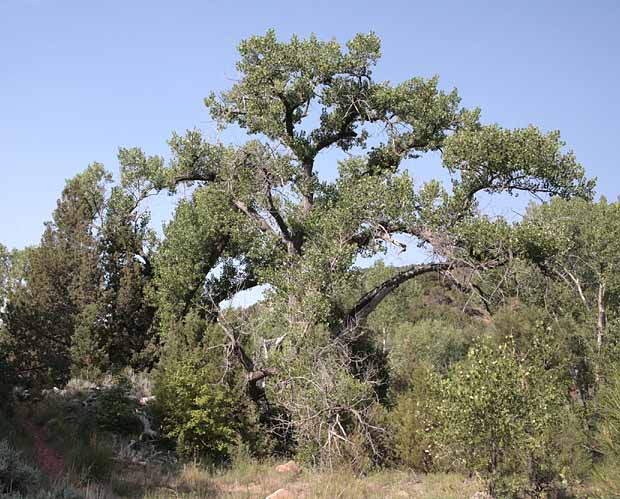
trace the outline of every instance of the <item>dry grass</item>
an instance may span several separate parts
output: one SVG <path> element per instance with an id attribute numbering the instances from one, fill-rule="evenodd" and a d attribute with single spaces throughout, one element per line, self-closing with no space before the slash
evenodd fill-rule
<path id="1" fill-rule="evenodd" d="M 383 471 L 360 477 L 348 470 L 329 471 L 307 468 L 298 474 L 275 472 L 277 462 L 257 462 L 241 454 L 230 469 L 212 468 L 191 463 L 180 466 L 148 464 L 144 465 L 115 462 L 106 453 L 104 465 L 111 467 L 105 474 L 87 473 L 74 466 L 74 462 L 89 465 L 95 463 L 92 456 L 74 445 L 74 441 L 65 435 L 67 428 L 61 425 L 57 430 L 67 448 L 60 448 L 67 460 L 66 475 L 52 483 L 50 488 L 57 490 L 75 489 L 88 499 L 145 499 L 264 498 L 279 489 L 286 489 L 293 497 L 301 499 L 406 498 L 429 499 L 468 499 L 485 487 L 480 481 L 455 474 L 417 474 L 394 470 Z M 43 407 L 44 417 L 35 413 L 44 422 L 54 418 L 59 419 L 59 408 L 51 403 Z M 21 419 L 32 418 L 33 414 L 23 411 Z M 93 481 L 97 476 L 102 482 Z M 28 449 L 27 445 L 19 446 Z"/>
<path id="2" fill-rule="evenodd" d="M 357 477 L 348 471 L 330 472 L 307 469 L 298 475 L 277 473 L 272 463 L 243 462 L 229 470 L 209 470 L 194 464 L 187 464 L 175 472 L 161 468 L 143 467 L 139 469 L 125 469 L 116 473 L 111 483 L 97 489 L 91 485 L 88 497 L 99 499 L 114 499 L 124 497 L 152 499 L 245 498 L 250 499 L 263 498 L 281 488 L 288 490 L 292 496 L 300 499 L 407 498 L 432 499 L 468 499 L 484 487 L 479 481 L 454 474 L 439 474 L 419 475 L 395 471 L 380 472 L 364 477 Z"/>

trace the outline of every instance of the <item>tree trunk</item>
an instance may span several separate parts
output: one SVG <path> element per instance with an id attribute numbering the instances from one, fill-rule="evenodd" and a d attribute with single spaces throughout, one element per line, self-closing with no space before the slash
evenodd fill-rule
<path id="1" fill-rule="evenodd" d="M 597 326 L 596 330 L 597 334 L 597 351 L 600 352 L 601 351 L 604 332 L 606 325 L 605 297 L 605 283 L 601 281 L 598 288 L 597 305 L 598 310 L 597 317 Z"/>

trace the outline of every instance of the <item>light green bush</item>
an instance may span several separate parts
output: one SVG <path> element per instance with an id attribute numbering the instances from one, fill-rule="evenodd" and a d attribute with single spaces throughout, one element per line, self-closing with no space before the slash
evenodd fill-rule
<path id="1" fill-rule="evenodd" d="M 158 411 L 161 419 L 161 427 L 164 434 L 177 442 L 178 449 L 181 453 L 202 456 L 217 460 L 221 460 L 228 457 L 239 435 L 243 425 L 239 397 L 228 385 L 220 382 L 221 373 L 209 366 L 201 367 L 191 358 L 183 360 L 169 361 L 161 367 L 156 379 L 155 390 Z"/>
<path id="2" fill-rule="evenodd" d="M 452 365 L 465 357 L 476 333 L 472 327 L 462 328 L 443 320 L 425 319 L 414 324 L 408 323 L 401 324 L 395 331 L 390 356 L 390 362 L 393 370 L 399 377 L 407 377 L 415 365 L 422 361 L 428 363 L 435 369 L 442 372 L 447 371 Z"/>
<path id="3" fill-rule="evenodd" d="M 432 466 L 432 455 L 434 451 L 433 430 L 436 418 L 435 411 L 437 400 L 437 394 L 433 384 L 438 382 L 439 378 L 428 364 L 422 363 L 412 369 L 408 383 L 409 389 L 397 396 L 395 406 L 389 414 L 389 425 L 394 440 L 393 444 L 395 456 L 399 462 L 414 470 L 425 472 L 430 470 Z"/>
<path id="4" fill-rule="evenodd" d="M 453 467 L 483 473 L 489 478 L 491 491 L 499 497 L 534 497 L 548 491 L 565 489 L 578 473 L 585 458 L 579 423 L 573 415 L 566 395 L 569 391 L 559 380 L 558 373 L 545 367 L 547 346 L 539 337 L 527 353 L 517 352 L 512 341 L 495 348 L 483 343 L 472 348 L 466 361 L 459 363 L 441 383 L 442 400 L 438 408 L 439 427 L 436 433 L 439 458 L 448 459 Z"/>

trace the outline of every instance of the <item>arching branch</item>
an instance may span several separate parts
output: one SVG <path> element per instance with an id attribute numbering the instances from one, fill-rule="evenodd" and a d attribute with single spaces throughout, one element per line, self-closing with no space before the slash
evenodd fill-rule
<path id="1" fill-rule="evenodd" d="M 347 314 L 342 322 L 341 326 L 336 332 L 335 336 L 337 337 L 356 328 L 365 322 L 368 317 L 385 298 L 402 284 L 417 276 L 433 272 L 444 272 L 452 269 L 464 267 L 475 267 L 486 270 L 498 267 L 506 263 L 504 260 L 499 260 L 481 263 L 476 265 L 464 260 L 448 260 L 450 261 L 422 264 L 413 265 L 389 278 L 362 296 L 354 306 Z"/>

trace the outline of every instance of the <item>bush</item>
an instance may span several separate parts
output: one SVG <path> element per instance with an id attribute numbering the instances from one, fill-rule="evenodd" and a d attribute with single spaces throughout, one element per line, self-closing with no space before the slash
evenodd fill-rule
<path id="1" fill-rule="evenodd" d="M 130 384 L 127 378 L 121 377 L 111 386 L 103 390 L 97 398 L 96 405 L 96 419 L 97 427 L 101 430 L 121 434 L 138 434 L 141 430 L 141 424 L 136 414 L 136 409 L 139 407 L 137 401 L 129 396 L 131 388 Z"/>
<path id="2" fill-rule="evenodd" d="M 389 424 L 394 440 L 393 444 L 395 456 L 399 462 L 412 469 L 423 472 L 428 472 L 432 465 L 432 455 L 434 450 L 432 429 L 436 418 L 435 411 L 437 396 L 434 384 L 438 381 L 438 377 L 428 365 L 421 364 L 413 368 L 408 381 L 409 389 L 397 396 L 395 406 L 389 415 Z"/>
<path id="3" fill-rule="evenodd" d="M 602 456 L 601 462 L 597 466 L 595 470 L 595 480 L 600 498 L 620 498 L 620 375 L 615 369 L 600 387 L 598 398 L 599 413 L 600 421 L 596 437 L 597 450 Z"/>
<path id="4" fill-rule="evenodd" d="M 427 363 L 439 372 L 445 372 L 455 363 L 461 360 L 466 356 L 474 336 L 479 333 L 472 327 L 461 328 L 444 320 L 426 319 L 413 324 L 407 323 L 401 325 L 395 330 L 390 356 L 390 364 L 396 379 L 401 382 L 406 381 L 410 374 L 421 361 Z"/>
<path id="5" fill-rule="evenodd" d="M 26 492 L 38 482 L 40 477 L 38 471 L 23 461 L 20 453 L 10 446 L 5 439 L 0 442 L 0 493 L 21 492 Z"/>
<path id="6" fill-rule="evenodd" d="M 187 455 L 199 455 L 218 461 L 227 458 L 238 439 L 243 424 L 239 398 L 227 384 L 218 382 L 217 377 L 222 375 L 209 366 L 200 367 L 191 359 L 170 361 L 160 368 L 155 384 L 156 408 L 160 414 L 162 431 L 167 436 L 175 440 L 179 451 Z"/>
<path id="7" fill-rule="evenodd" d="M 539 337 L 533 342 L 531 350 L 526 354 L 517 353 L 514 343 L 509 342 L 494 348 L 485 344 L 479 344 L 470 351 L 467 360 L 457 365 L 441 384 L 442 400 L 438 410 L 440 425 L 436 433 L 440 457 L 449 458 L 453 466 L 486 474 L 490 481 L 491 492 L 500 497 L 526 497 L 539 495 L 546 491 L 564 489 L 569 480 L 576 478 L 573 462 L 583 463 L 584 457 L 578 423 L 572 415 L 566 396 L 568 389 L 559 382 L 556 371 L 546 369 L 545 357 L 549 347 Z M 570 440 L 567 428 L 572 428 L 574 437 Z"/>

